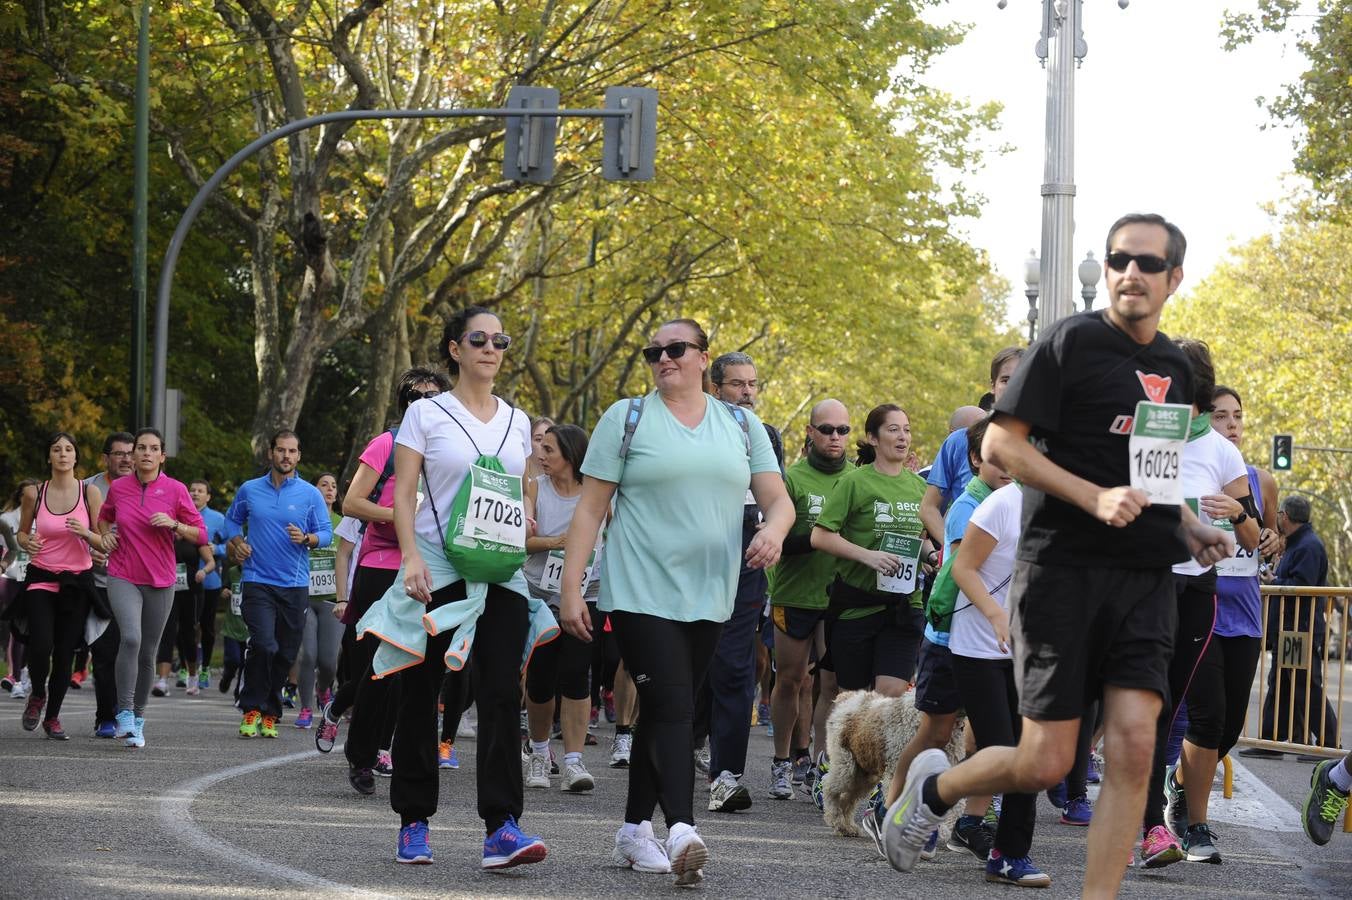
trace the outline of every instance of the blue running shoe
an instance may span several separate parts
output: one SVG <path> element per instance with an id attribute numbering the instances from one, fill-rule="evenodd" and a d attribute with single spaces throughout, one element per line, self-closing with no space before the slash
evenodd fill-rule
<path id="1" fill-rule="evenodd" d="M 134 718 L 134 725 L 132 734 L 127 737 L 124 744 L 129 748 L 138 749 L 145 747 L 144 730 L 145 718 L 138 716 Z"/>
<path id="2" fill-rule="evenodd" d="M 519 865 L 540 862 L 547 857 L 547 848 L 539 837 L 524 834 L 519 828 L 514 818 L 509 816 L 506 821 L 497 831 L 485 838 L 482 868 L 492 870 L 509 868 Z"/>
<path id="3" fill-rule="evenodd" d="M 1048 887 L 1052 884 L 1050 877 L 1037 868 L 1027 856 L 1015 858 L 1002 856 L 997 849 L 992 849 L 986 867 L 985 881 L 989 882 L 1029 887 Z"/>
<path id="4" fill-rule="evenodd" d="M 134 733 L 135 727 L 135 718 L 134 713 L 130 710 L 121 710 L 116 713 L 114 738 L 124 738 L 129 737 Z"/>
<path id="5" fill-rule="evenodd" d="M 410 864 L 432 864 L 433 856 L 428 840 L 429 829 L 426 821 L 416 821 L 400 829 L 395 860 L 399 863 Z"/>
<path id="6" fill-rule="evenodd" d="M 115 737 L 117 729 L 115 722 L 110 720 L 99 723 L 95 731 L 95 736 L 99 738 L 111 739 Z"/>
<path id="7" fill-rule="evenodd" d="M 1091 824 L 1092 816 L 1092 809 L 1087 798 L 1083 795 L 1069 800 L 1065 806 L 1059 821 L 1062 825 L 1079 826 L 1087 826 Z"/>
<path id="8" fill-rule="evenodd" d="M 1047 798 L 1051 804 L 1059 810 L 1064 809 L 1068 799 L 1068 787 L 1064 779 L 1060 783 L 1053 787 L 1047 789 L 1046 794 Z"/>

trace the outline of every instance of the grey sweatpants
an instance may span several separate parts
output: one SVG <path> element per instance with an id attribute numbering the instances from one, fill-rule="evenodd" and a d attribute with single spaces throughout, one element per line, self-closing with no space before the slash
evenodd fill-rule
<path id="1" fill-rule="evenodd" d="M 345 627 L 333 614 L 335 604 L 329 601 L 310 599 L 309 604 L 309 614 L 306 619 L 299 658 L 298 684 L 302 707 L 318 712 L 315 702 L 316 689 L 331 688 L 335 680 L 337 660 Z"/>
<path id="2" fill-rule="evenodd" d="M 131 709 L 137 717 L 143 715 L 152 684 L 158 645 L 172 607 L 174 587 L 156 588 L 139 585 L 111 576 L 108 580 L 108 596 L 120 633 L 120 642 L 116 665 L 117 711 Z"/>

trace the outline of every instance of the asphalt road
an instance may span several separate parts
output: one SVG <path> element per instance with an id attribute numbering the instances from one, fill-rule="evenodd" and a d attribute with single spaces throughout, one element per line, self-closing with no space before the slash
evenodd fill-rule
<path id="1" fill-rule="evenodd" d="M 72 691 L 62 717 L 73 740 L 63 744 L 20 730 L 21 702 L 0 697 L 0 897 L 208 897 L 376 895 L 396 897 L 607 897 L 666 896 L 676 892 L 668 876 L 638 874 L 609 865 L 609 854 L 623 808 L 625 773 L 607 768 L 609 727 L 600 728 L 600 746 L 588 748 L 584 759 L 598 780 L 589 796 L 528 789 L 523 825 L 544 837 L 551 853 L 544 863 L 494 874 L 479 870 L 482 830 L 474 811 L 472 741 L 461 741 L 462 769 L 442 772 L 441 812 L 431 822 L 435 865 L 412 867 L 393 863 L 398 820 L 388 807 L 388 782 L 382 779 L 375 797 L 360 796 L 348 786 L 342 753 L 323 756 L 314 751 L 313 734 L 284 723 L 280 739 L 243 741 L 234 736 L 239 714 L 214 687 L 200 696 L 151 699 L 144 751 L 92 737 L 92 690 Z M 697 796 L 697 821 L 712 854 L 702 892 L 723 897 L 1007 897 L 1013 888 L 986 884 L 971 856 L 945 851 L 907 876 L 893 872 L 865 839 L 835 837 L 807 798 L 776 802 L 766 797 L 771 744 L 764 728 L 754 728 L 751 743 L 753 808 L 733 815 L 708 814 Z M 1224 865 L 1179 864 L 1156 871 L 1128 870 L 1121 890 L 1125 898 L 1352 897 L 1351 836 L 1339 832 L 1327 848 L 1315 848 L 1301 835 L 1296 814 L 1311 768 L 1288 757 L 1285 761 L 1245 761 L 1232 802 L 1213 795 L 1213 821 Z M 1086 831 L 1061 825 L 1043 800 L 1032 857 L 1055 881 L 1044 897 L 1078 896 L 1084 861 Z"/>

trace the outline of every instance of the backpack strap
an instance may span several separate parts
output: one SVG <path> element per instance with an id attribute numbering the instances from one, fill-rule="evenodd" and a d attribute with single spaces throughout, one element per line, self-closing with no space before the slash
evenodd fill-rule
<path id="1" fill-rule="evenodd" d="M 721 401 L 741 428 L 745 451 L 749 461 L 752 455 L 749 420 L 744 409 L 741 407 L 726 401 Z"/>
<path id="2" fill-rule="evenodd" d="M 397 425 L 387 431 L 391 436 L 391 449 L 386 461 L 372 491 L 368 494 L 367 501 L 378 504 L 385 485 L 394 474 L 394 464 L 395 448 L 394 444 L 398 434 L 399 429 Z"/>
<path id="3" fill-rule="evenodd" d="M 623 437 L 618 453 L 619 459 L 624 460 L 627 456 L 637 425 L 642 415 L 646 397 L 640 397 L 629 398 L 629 404 L 625 416 Z"/>

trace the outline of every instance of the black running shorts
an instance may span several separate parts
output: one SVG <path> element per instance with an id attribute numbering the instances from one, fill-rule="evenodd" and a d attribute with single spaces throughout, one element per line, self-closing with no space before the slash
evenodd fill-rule
<path id="1" fill-rule="evenodd" d="M 1171 568 L 1135 569 L 1042 565 L 1020 561 L 1016 563 L 1009 599 L 1019 713 L 1035 720 L 1067 720 L 1082 717 L 1087 704 L 1098 697 L 1106 685 L 1152 691 L 1168 701 L 1169 667 L 1177 624 L 1176 592 Z"/>

